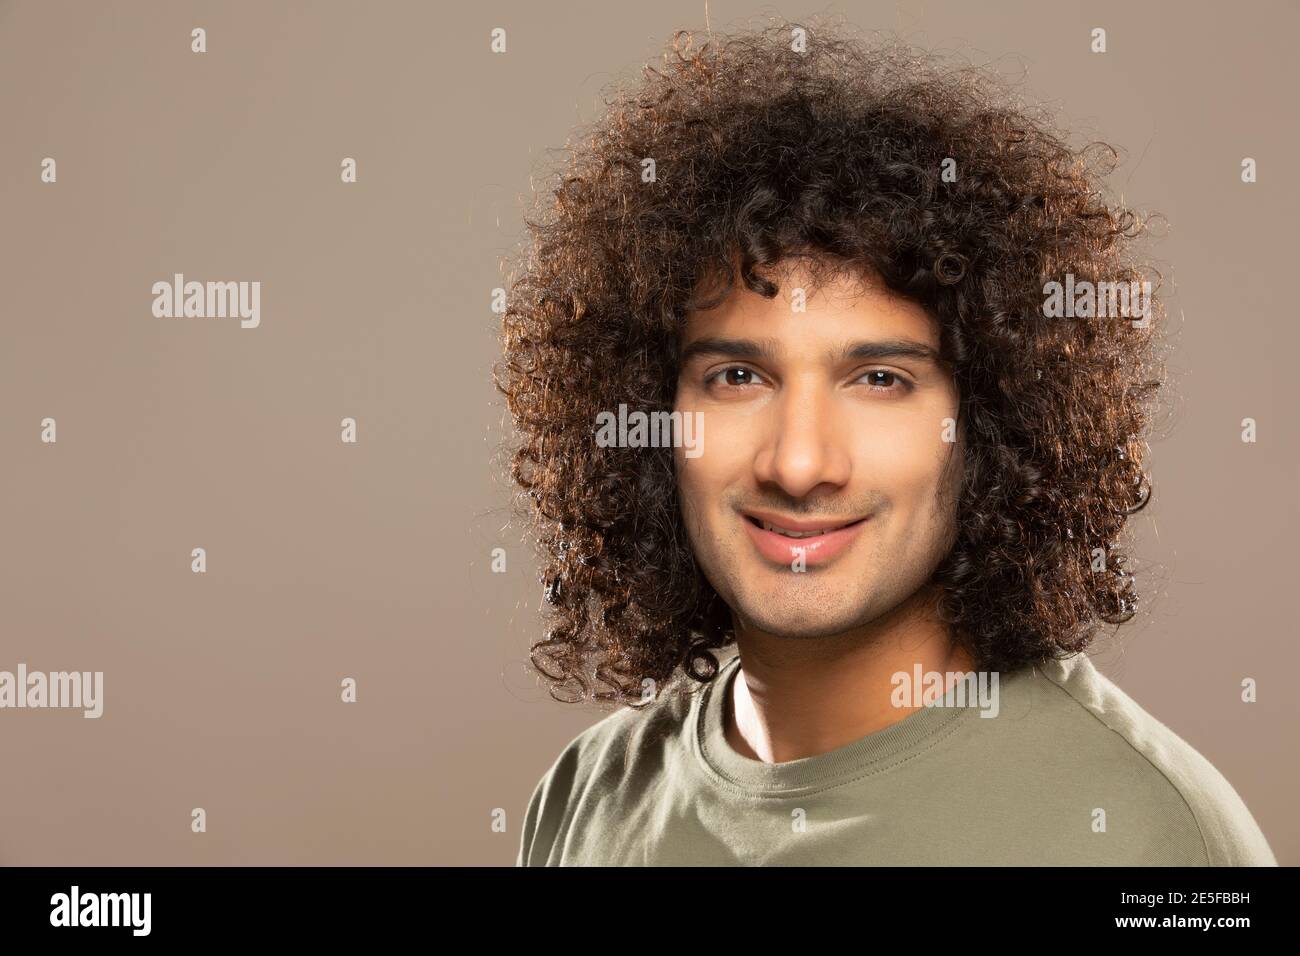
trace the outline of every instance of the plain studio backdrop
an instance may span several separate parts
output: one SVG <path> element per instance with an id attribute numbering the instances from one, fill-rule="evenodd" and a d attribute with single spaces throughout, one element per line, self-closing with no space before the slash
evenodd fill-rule
<path id="1" fill-rule="evenodd" d="M 522 202 L 574 127 L 599 115 L 601 88 L 657 56 L 677 28 L 705 29 L 704 2 L 645 4 L 0 3 L 0 252 L 4 297 L 0 359 L 0 597 L 0 669 L 103 671 L 105 712 L 96 720 L 68 710 L 0 710 L 0 864 L 513 864 L 530 790 L 570 738 L 608 711 L 554 702 L 523 664 L 540 631 L 541 592 L 498 454 L 507 419 L 488 372 L 498 352 L 491 291 L 504 283 L 500 262 L 522 237 Z M 1180 3 L 955 3 L 709 4 L 708 23 L 717 32 L 765 13 L 797 18 L 822 10 L 997 70 L 1055 109 L 1079 142 L 1100 138 L 1125 150 L 1111 185 L 1131 203 L 1169 217 L 1169 235 L 1154 247 L 1166 276 L 1178 406 L 1152 439 L 1153 504 L 1131 524 L 1145 606 L 1140 618 L 1096 645 L 1097 666 L 1220 769 L 1247 802 L 1282 863 L 1300 863 L 1296 760 L 1296 470 L 1295 168 L 1298 10 L 1284 2 L 1245 2 L 1207 14 Z M 178 273 L 193 281 L 260 281 L 260 322 L 153 316 L 151 286 Z M 1108 52 L 1090 53 L 1090 31 L 1107 29 Z M 1241 182 L 1242 158 L 1257 159 L 1258 183 Z M 507 30 L 507 53 L 490 52 L 493 28 Z M 44 418 L 57 420 L 57 444 L 39 440 Z M 1241 420 L 1257 420 L 1258 442 L 1242 443 Z M 357 443 L 340 441 L 342 419 L 356 419 Z M 190 52 L 193 28 L 206 30 L 207 53 Z M 1258 681 L 1258 702 L 1241 702 L 1243 679 Z M 340 181 L 346 157 L 357 160 L 357 183 Z M 57 183 L 40 181 L 45 158 L 57 161 Z M 343 679 L 356 679 L 356 703 L 341 701 Z M 191 572 L 191 550 L 202 547 L 208 570 Z M 493 548 L 505 549 L 506 573 L 492 572 Z M 191 831 L 194 808 L 206 811 L 206 833 Z"/>

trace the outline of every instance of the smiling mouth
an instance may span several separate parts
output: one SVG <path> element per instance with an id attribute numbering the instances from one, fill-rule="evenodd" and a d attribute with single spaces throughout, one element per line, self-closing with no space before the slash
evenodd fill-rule
<path id="1" fill-rule="evenodd" d="M 829 523 L 816 527 L 817 522 L 798 522 L 802 524 L 815 526 L 802 529 L 789 528 L 746 514 L 745 519 L 755 526 L 770 532 L 794 539 L 802 539 L 816 537 L 861 523 L 866 518 L 862 518 L 847 522 Z"/>

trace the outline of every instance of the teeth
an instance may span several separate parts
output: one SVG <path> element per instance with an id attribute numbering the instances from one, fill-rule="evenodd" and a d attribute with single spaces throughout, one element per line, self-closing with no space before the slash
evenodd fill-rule
<path id="1" fill-rule="evenodd" d="M 821 535 L 828 531 L 837 529 L 826 529 L 801 532 L 784 529 L 773 525 L 767 522 L 763 522 L 764 529 L 773 532 L 792 538 L 804 538 Z"/>

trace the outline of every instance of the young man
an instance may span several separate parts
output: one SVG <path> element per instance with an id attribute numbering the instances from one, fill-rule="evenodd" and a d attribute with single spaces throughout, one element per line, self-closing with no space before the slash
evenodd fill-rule
<path id="1" fill-rule="evenodd" d="M 554 625 L 532 660 L 557 689 L 631 704 L 575 737 L 532 792 L 517 861 L 522 865 L 913 865 L 918 864 L 1255 865 L 1276 863 L 1250 812 L 1216 768 L 1103 677 L 1084 654 L 1100 622 L 1120 624 L 1134 616 L 1138 593 L 1118 539 L 1128 516 L 1150 498 L 1141 437 L 1162 372 L 1155 335 L 1160 310 L 1131 247 L 1142 226 L 1133 213 L 1103 199 L 1096 153 L 1070 151 L 1032 113 L 1010 109 L 987 76 L 945 69 L 915 52 L 784 24 L 691 49 L 685 39 L 584 138 L 548 212 L 529 222 L 534 240 L 505 312 L 505 359 L 497 374 L 521 438 L 513 469 L 534 517 Z"/>

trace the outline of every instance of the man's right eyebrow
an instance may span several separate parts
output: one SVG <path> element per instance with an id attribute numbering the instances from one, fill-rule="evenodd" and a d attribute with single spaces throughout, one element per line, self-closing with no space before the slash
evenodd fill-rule
<path id="1" fill-rule="evenodd" d="M 716 337 L 703 337 L 692 342 L 684 347 L 679 358 L 680 363 L 684 365 L 695 358 L 701 356 L 727 357 L 745 359 L 771 359 L 775 353 L 770 344 L 764 341 Z"/>

